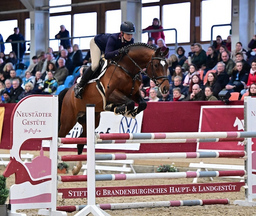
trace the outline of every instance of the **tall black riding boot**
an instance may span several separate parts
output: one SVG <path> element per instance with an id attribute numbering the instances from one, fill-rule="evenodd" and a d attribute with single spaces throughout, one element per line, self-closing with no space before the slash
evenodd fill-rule
<path id="1" fill-rule="evenodd" d="M 89 67 L 83 74 L 79 83 L 78 82 L 74 88 L 75 97 L 81 99 L 82 99 L 82 94 L 84 90 L 84 88 L 89 80 L 90 80 L 91 75 L 92 77 L 93 71 L 92 72 L 91 67 Z"/>

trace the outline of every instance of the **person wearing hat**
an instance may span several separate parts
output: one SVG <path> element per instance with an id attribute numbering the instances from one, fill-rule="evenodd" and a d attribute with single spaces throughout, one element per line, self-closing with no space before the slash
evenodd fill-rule
<path id="1" fill-rule="evenodd" d="M 108 34 L 100 34 L 95 36 L 90 42 L 91 65 L 88 69 L 84 71 L 83 75 L 81 78 L 80 82 L 76 84 L 75 89 L 74 87 L 75 97 L 76 97 L 80 99 L 82 98 L 82 94 L 85 86 L 94 72 L 95 71 L 96 71 L 99 66 L 102 51 L 104 54 L 105 52 L 105 58 L 107 59 L 111 59 L 116 57 L 127 52 L 123 47 L 131 44 L 134 43 L 133 35 L 135 32 L 135 27 L 133 23 L 128 21 L 126 21 L 121 24 L 120 29 L 120 33 Z"/>
<path id="2" fill-rule="evenodd" d="M 2 93 L 2 98 L 1 96 L 2 102 L 3 103 L 10 103 L 10 99 L 11 101 L 10 97 L 10 93 L 6 90 L 5 89 Z"/>
<path id="3" fill-rule="evenodd" d="M 163 28 L 160 24 L 160 22 L 158 18 L 154 18 L 152 23 L 153 24 L 147 27 L 148 28 L 143 29 L 143 31 L 148 30 L 162 30 Z M 165 40 L 165 36 L 163 31 L 158 31 L 160 32 L 153 32 L 149 33 L 149 37 L 155 38 L 154 39 L 156 43 L 160 37 L 161 38 L 164 40 Z"/>
<path id="4" fill-rule="evenodd" d="M 61 45 L 65 48 L 63 49 L 67 49 L 67 47 L 71 46 L 71 44 L 70 39 L 68 39 L 70 36 L 69 31 L 64 27 L 66 26 L 62 25 L 60 27 L 60 32 L 59 30 L 58 34 L 55 35 L 55 39 L 61 39 L 60 41 L 60 45 Z M 62 38 L 66 38 L 67 39 L 62 39 Z"/>

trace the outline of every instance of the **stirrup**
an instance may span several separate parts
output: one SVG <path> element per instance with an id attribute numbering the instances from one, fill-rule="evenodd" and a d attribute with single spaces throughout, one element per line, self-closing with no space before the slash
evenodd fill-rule
<path id="1" fill-rule="evenodd" d="M 76 98 L 81 99 L 82 99 L 82 95 L 84 87 L 83 89 L 83 87 L 79 87 L 77 84 L 74 89 L 74 93 Z"/>

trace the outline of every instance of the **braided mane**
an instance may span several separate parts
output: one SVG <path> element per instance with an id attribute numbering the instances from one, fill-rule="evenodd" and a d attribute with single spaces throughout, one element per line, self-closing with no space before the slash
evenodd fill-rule
<path id="1" fill-rule="evenodd" d="M 140 46 L 145 47 L 151 49 L 155 51 L 156 49 L 152 46 L 145 43 L 137 42 L 139 43 L 135 43 L 127 45 L 126 48 L 131 49 L 129 48 Z"/>

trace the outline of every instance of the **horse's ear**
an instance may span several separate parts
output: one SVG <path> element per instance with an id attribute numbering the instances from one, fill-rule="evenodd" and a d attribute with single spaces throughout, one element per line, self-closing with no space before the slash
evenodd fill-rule
<path id="1" fill-rule="evenodd" d="M 162 54 L 163 58 L 164 57 L 169 53 L 169 48 L 167 48 Z"/>
<path id="2" fill-rule="evenodd" d="M 155 52 L 155 56 L 159 56 L 160 52 L 161 52 L 161 48 L 157 48 L 157 50 Z"/>

